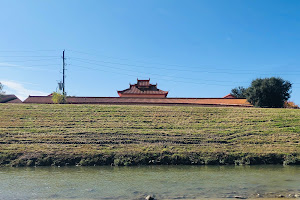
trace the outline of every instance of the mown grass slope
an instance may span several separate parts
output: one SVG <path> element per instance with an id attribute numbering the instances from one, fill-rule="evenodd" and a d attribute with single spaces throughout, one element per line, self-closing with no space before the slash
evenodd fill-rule
<path id="1" fill-rule="evenodd" d="M 170 106 L 129 106 L 107 105 L 70 105 L 0 104 L 0 165 L 50 165 L 79 164 L 83 165 L 100 164 L 128 165 L 135 164 L 249 164 L 272 163 L 299 163 L 300 147 L 300 110 L 286 109 L 229 108 L 208 107 Z"/>

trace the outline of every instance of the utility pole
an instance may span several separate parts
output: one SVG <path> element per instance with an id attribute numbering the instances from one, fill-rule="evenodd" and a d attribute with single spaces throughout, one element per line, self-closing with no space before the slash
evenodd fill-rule
<path id="1" fill-rule="evenodd" d="M 62 56 L 63 62 L 63 95 L 65 95 L 65 57 L 64 56 L 65 50 L 63 50 L 63 58 Z"/>

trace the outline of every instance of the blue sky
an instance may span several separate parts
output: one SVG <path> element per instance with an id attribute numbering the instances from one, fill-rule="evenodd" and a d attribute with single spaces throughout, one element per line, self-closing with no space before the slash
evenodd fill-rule
<path id="1" fill-rule="evenodd" d="M 144 79 L 151 78 L 151 83 L 158 83 L 158 88 L 169 91 L 169 97 L 222 97 L 229 93 L 236 86 L 248 87 L 253 79 L 277 76 L 293 83 L 291 100 L 300 105 L 300 59 L 300 1 L 252 1 L 191 1 L 136 1 L 132 0 L 106 1 L 95 0 L 83 1 L 55 1 L 27 1 L 11 0 L 9 1 L 0 1 L 0 81 L 4 84 L 6 93 L 14 93 L 23 100 L 29 95 L 46 95 L 56 90 L 58 81 L 62 80 L 62 51 L 65 49 L 67 67 L 66 88 L 68 95 L 81 96 L 117 96 L 117 90 L 127 89 L 130 83 L 135 83 L 137 78 Z"/>

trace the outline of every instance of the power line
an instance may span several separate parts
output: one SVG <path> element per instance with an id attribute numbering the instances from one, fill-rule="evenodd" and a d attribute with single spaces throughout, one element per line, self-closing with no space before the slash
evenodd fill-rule
<path id="1" fill-rule="evenodd" d="M 109 71 L 97 68 L 92 68 L 83 66 L 75 65 L 72 64 L 73 67 L 85 68 L 86 69 L 95 70 L 99 71 L 106 72 L 114 74 L 118 74 L 123 75 L 134 77 L 136 78 L 138 76 L 126 73 L 114 72 Z M 187 83 L 189 83 L 201 85 L 208 85 L 225 86 L 233 86 L 233 85 L 217 84 L 211 83 L 213 84 L 202 83 L 190 81 L 182 81 L 177 79 L 176 82 Z M 170 81 L 169 79 L 162 78 L 158 78 L 161 80 Z M 160 76 L 158 75 L 153 75 L 156 76 Z M 175 77 L 170 77 L 173 78 L 177 78 Z M 206 81 L 208 80 L 204 80 L 202 81 Z M 192 79 L 187 79 L 190 80 Z M 218 81 L 213 81 L 216 82 Z M 165 75 L 164 77 L 166 77 Z"/>
<path id="2" fill-rule="evenodd" d="M 102 67 L 111 68 L 119 70 L 135 72 L 141 73 L 145 73 L 143 72 L 139 72 L 135 70 L 126 69 L 115 67 L 104 65 L 100 65 L 96 63 L 84 62 L 85 63 L 91 64 Z M 228 83 L 250 83 L 248 82 L 242 82 L 238 81 L 240 82 L 229 81 L 213 80 L 207 80 L 201 79 L 204 81 L 211 82 Z M 176 76 L 164 75 L 163 77 L 177 78 L 181 79 L 192 80 L 196 80 L 194 79 L 188 78 Z M 161 74 L 150 73 L 148 72 L 146 73 L 150 75 L 161 76 Z M 293 83 L 296 84 L 300 84 L 298 83 Z"/>
<path id="3" fill-rule="evenodd" d="M 155 67 L 151 66 L 151 68 L 156 69 L 165 70 L 169 70 L 181 72 L 187 72 L 204 73 L 221 74 L 258 74 L 256 73 L 248 73 L 236 72 L 222 71 L 217 71 L 199 70 L 181 69 L 171 69 L 159 67 Z M 150 66 L 132 64 L 122 63 L 106 61 L 92 60 L 91 59 L 77 58 L 70 57 L 70 59 L 81 62 L 86 61 L 91 62 L 89 61 L 96 62 L 100 62 L 110 64 L 122 65 L 126 66 L 142 67 L 146 68 Z M 280 73 L 280 75 L 300 75 L 300 74 L 293 73 L 291 74 L 284 74 Z M 263 73 L 265 74 L 260 73 L 260 75 L 271 75 L 268 73 Z M 96 64 L 98 63 L 94 63 L 92 64 Z M 221 69 L 224 70 L 226 69 Z"/>
<path id="4" fill-rule="evenodd" d="M 135 78 L 138 76 L 134 75 L 125 73 L 115 72 L 105 70 L 97 68 L 86 67 L 84 66 L 74 65 L 72 64 L 73 67 L 77 67 L 86 69 L 95 70 L 99 71 L 106 72 L 114 74 L 127 75 L 125 76 L 135 77 Z M 236 86 L 236 84 L 228 85 L 230 84 L 224 85 L 226 84 L 222 84 L 208 83 L 210 84 L 196 82 L 192 81 L 181 81 L 177 79 L 176 82 L 187 83 L 189 83 L 201 85 L 208 85 L 225 86 Z M 162 80 L 168 81 L 170 80 L 166 79 L 160 77 L 159 79 Z M 201 79 L 204 81 L 210 81 L 217 82 L 219 81 L 209 80 L 205 80 Z M 292 83 L 295 84 L 300 84 L 300 83 Z M 235 82 L 238 83 L 243 83 L 241 82 Z M 300 88 L 298 87 L 292 87 L 295 88 Z M 194 80 L 192 79 L 187 79 L 190 80 Z M 141 73 L 143 72 L 138 72 Z M 172 77 L 175 78 L 177 77 Z M 155 74 L 154 76 L 156 76 Z M 234 81 L 233 83 L 235 83 Z"/>
<path id="5" fill-rule="evenodd" d="M 126 60 L 130 61 L 143 63 L 148 64 L 158 65 L 165 66 L 170 66 L 183 68 L 187 68 L 187 65 L 180 65 L 170 64 L 166 64 L 155 62 L 138 61 L 130 60 L 132 59 L 113 57 L 114 56 L 109 56 L 102 54 L 100 54 L 102 56 L 104 56 L 110 58 L 121 60 Z M 232 70 L 237 71 L 254 72 L 255 75 L 258 70 L 257 69 L 253 70 L 251 70 L 247 69 L 247 70 L 232 68 L 214 68 L 214 70 L 219 70 L 217 71 L 224 70 L 226 71 L 224 72 L 217 72 L 220 73 L 228 73 L 228 71 Z M 100 62 L 115 64 L 130 66 L 145 67 L 150 67 L 148 66 L 142 65 L 130 64 L 114 62 L 103 61 L 86 59 L 85 60 Z M 192 71 L 191 68 L 195 69 L 199 69 L 199 67 L 194 67 L 188 66 L 189 70 L 176 69 L 172 68 L 167 68 L 155 67 L 151 66 L 151 68 L 153 68 L 169 70 L 188 71 Z M 69 51 L 81 54 L 96 56 L 98 56 L 100 55 L 98 54 L 93 54 L 80 51 L 70 50 Z M 200 66 L 207 68 L 207 67 L 211 68 L 212 67 L 206 66 Z M 204 72 L 202 71 L 195 71 L 198 72 Z M 265 71 L 266 74 L 269 71 Z M 299 72 L 300 74 L 300 70 L 295 72 Z M 234 74 L 239 74 L 237 73 L 231 73 Z M 278 66 L 281 67 L 285 67 L 283 66 Z M 290 75 L 294 75 L 292 74 L 287 74 Z M 246 73 L 244 74 L 248 74 L 250 73 Z M 85 58 L 80 58 L 83 59 Z"/>
<path id="6" fill-rule="evenodd" d="M 171 70 L 177 72 L 186 72 L 201 73 L 224 74 L 257 74 L 258 70 L 227 69 L 220 69 L 214 68 L 210 70 L 201 70 L 181 69 L 187 67 L 182 65 L 165 64 L 153 62 L 148 64 L 166 66 L 179 67 L 179 69 L 159 67 L 140 64 L 133 64 L 121 62 L 113 62 L 105 60 L 99 60 L 91 59 L 76 57 L 67 57 L 74 61 L 106 68 L 107 69 L 123 70 L 123 71 L 143 74 L 146 72 L 140 72 L 136 70 L 130 69 L 126 69 L 121 67 L 117 67 L 116 65 L 125 66 L 135 67 L 140 69 L 143 68 L 150 68 L 162 70 Z M 250 83 L 248 82 L 239 82 L 216 80 L 207 80 L 201 79 L 201 81 L 210 82 L 215 82 L 213 83 L 199 83 L 192 80 L 199 80 L 180 76 L 163 75 L 154 73 L 147 72 L 147 74 L 160 77 L 161 80 L 171 81 L 162 77 L 177 78 L 176 82 L 187 83 L 202 85 L 230 86 L 237 85 L 233 83 Z M 42 55 L 29 55 L 23 56 L 15 55 L 1 56 L 0 57 L 7 58 L 46 58 L 44 59 L 15 60 L 13 61 L 1 61 L 4 62 L 30 62 L 43 61 L 56 60 L 60 58 L 58 56 Z M 105 72 L 124 75 L 134 77 L 136 78 L 136 75 L 126 73 L 114 72 L 97 68 L 93 68 L 77 65 L 73 65 L 71 66 L 93 70 L 103 71 Z M 63 63 L 63 93 L 65 93 L 65 54 L 64 56 L 65 50 L 63 50 L 63 57 L 62 55 Z M 38 50 L 34 51 L 0 51 L 1 52 L 27 52 L 58 51 L 56 50 Z M 69 51 L 77 53 L 89 55 L 94 55 L 92 54 L 78 51 L 70 50 Z M 107 56 L 106 57 L 122 60 L 126 60 L 130 61 L 130 59 Z M 8 66 L 11 67 L 18 67 L 23 68 L 34 69 L 34 68 L 23 66 Z M 286 74 L 282 73 L 277 75 L 300 75 L 296 73 L 290 74 Z M 257 75 L 270 75 L 270 73 L 261 74 L 261 73 Z M 147 62 L 141 61 L 137 61 L 135 62 L 145 63 L 147 64 Z M 38 66 L 52 66 L 48 64 L 49 65 L 35 65 Z M 224 84 L 223 83 L 232 83 L 232 85 Z M 109 64 L 109 65 L 98 64 L 100 63 Z M 187 80 L 188 81 L 177 80 L 179 79 Z M 196 67 L 188 67 L 194 69 Z M 210 71 L 212 70 L 219 70 L 217 71 Z M 300 83 L 292 83 L 295 84 L 300 84 Z M 221 83 L 223 84 L 215 84 L 217 83 Z M 297 88 L 296 86 L 292 88 Z"/>
<path id="7" fill-rule="evenodd" d="M 21 57 L 19 58 L 28 57 L 34 57 L 32 58 L 39 57 L 59 57 L 57 56 L 31 56 L 33 55 L 27 56 L 5 56 L 1 55 L 0 57 L 2 57 L 7 58 L 5 57 L 12 58 L 10 57 L 14 58 L 18 58 Z"/>
<path id="8" fill-rule="evenodd" d="M 70 50 L 69 51 L 81 54 L 96 56 L 100 56 L 100 55 L 105 57 L 120 60 L 127 60 L 129 61 L 142 63 L 154 65 L 169 66 L 185 68 L 188 67 L 185 65 L 168 64 L 155 62 L 150 62 L 137 60 L 133 60 L 126 58 L 121 58 L 117 57 L 109 56 L 102 54 L 93 54 L 80 51 Z M 123 65 L 127 65 L 132 66 L 132 64 L 120 64 Z M 189 66 L 189 68 L 200 68 L 198 67 L 193 67 Z M 167 68 L 167 70 L 173 70 L 173 68 Z M 245 70 L 248 71 L 257 71 L 255 70 Z M 145 66 L 143 65 L 134 65 L 137 66 Z M 105 61 L 101 61 L 99 62 L 103 62 Z M 204 67 L 208 67 L 210 66 L 206 66 Z M 156 67 L 151 67 L 154 68 Z M 116 62 L 115 64 L 117 64 Z M 160 67 L 159 69 L 161 69 Z M 218 68 L 217 70 L 219 70 Z M 240 70 L 239 68 L 238 70 Z M 243 71 L 242 69 L 241 71 Z"/>
<path id="9" fill-rule="evenodd" d="M 0 61 L 0 68 L 1 66 L 4 67 L 26 67 L 22 65 L 17 65 L 9 63 L 1 63 Z M 29 66 L 33 67 L 48 66 L 54 66 L 59 64 L 57 63 L 53 64 L 45 64 L 31 65 Z"/>
<path id="10" fill-rule="evenodd" d="M 138 71 L 134 70 L 126 69 L 115 67 L 108 66 L 96 64 L 94 63 L 90 63 L 88 64 L 92 64 L 94 65 L 108 68 L 112 68 L 114 69 L 126 71 L 136 72 Z M 163 77 L 178 78 L 182 79 L 193 80 L 190 78 L 179 77 L 177 76 L 163 75 Z M 212 80 L 205 80 L 201 79 L 204 81 L 219 82 L 228 82 L 232 83 L 232 81 L 228 81 Z M 147 74 L 152 75 L 161 76 L 161 74 L 158 74 L 147 72 Z M 145 73 L 143 72 L 137 72 L 139 73 Z M 238 82 L 236 83 L 240 83 L 242 82 Z M 73 64 L 72 66 L 74 66 Z M 245 81 L 244 83 L 246 83 Z"/>
<path id="11" fill-rule="evenodd" d="M 53 72 L 57 70 L 49 69 L 41 68 L 37 68 L 25 66 L 14 66 L 14 68 L 23 69 L 29 70 L 40 71 L 46 71 Z M 0 68 L 9 67 L 7 68 L 11 68 L 13 67 L 5 66 L 0 66 Z"/>
<path id="12" fill-rule="evenodd" d="M 1 62 L 30 62 L 41 61 L 56 60 L 60 59 L 59 56 L 58 58 L 54 58 L 42 59 L 26 60 L 1 60 Z"/>
<path id="13" fill-rule="evenodd" d="M 17 52 L 21 53 L 36 52 L 48 52 L 61 51 L 59 50 L 0 50 L 1 54 L 2 52 L 6 53 L 4 52 L 11 53 L 17 53 Z"/>

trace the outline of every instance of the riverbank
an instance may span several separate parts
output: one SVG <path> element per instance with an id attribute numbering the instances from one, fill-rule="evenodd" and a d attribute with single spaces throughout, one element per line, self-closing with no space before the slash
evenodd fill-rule
<path id="1" fill-rule="evenodd" d="M 233 164 L 237 165 L 268 164 L 300 164 L 300 110 L 288 109 L 229 108 L 176 106 L 138 106 L 96 105 L 76 105 L 0 104 L 0 165 L 16 166 L 79 165 L 161 165 L 176 164 L 198 165 Z"/>

